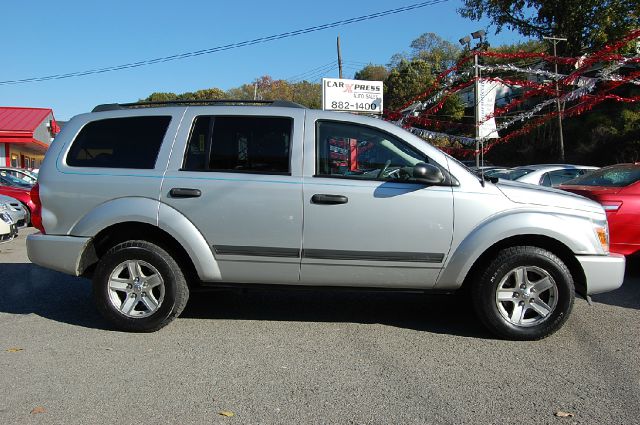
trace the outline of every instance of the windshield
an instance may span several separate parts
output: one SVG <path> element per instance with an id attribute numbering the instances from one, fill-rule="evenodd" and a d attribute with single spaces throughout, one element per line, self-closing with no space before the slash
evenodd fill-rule
<path id="1" fill-rule="evenodd" d="M 634 183 L 640 180 L 640 166 L 626 165 L 628 166 L 616 166 L 604 168 L 562 183 L 566 185 L 598 186 L 613 187 L 624 187 Z"/>

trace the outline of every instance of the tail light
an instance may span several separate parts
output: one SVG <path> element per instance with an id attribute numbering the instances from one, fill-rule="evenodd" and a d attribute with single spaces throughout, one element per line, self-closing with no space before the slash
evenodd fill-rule
<path id="1" fill-rule="evenodd" d="M 31 189 L 30 196 L 34 206 L 31 217 L 31 222 L 34 227 L 44 234 L 46 233 L 42 223 L 42 207 L 40 198 L 39 193 L 39 183 L 35 183 L 37 184 Z"/>

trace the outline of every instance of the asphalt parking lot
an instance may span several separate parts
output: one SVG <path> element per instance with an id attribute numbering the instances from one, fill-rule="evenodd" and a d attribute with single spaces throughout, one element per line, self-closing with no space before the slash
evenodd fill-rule
<path id="1" fill-rule="evenodd" d="M 458 297 L 407 294 L 312 291 L 225 291 L 194 295 L 181 318 L 154 334 L 132 334 L 110 331 L 92 304 L 89 281 L 46 270 L 28 263 L 24 239 L 28 231 L 22 230 L 19 239 L 0 246 L 0 389 L 0 424 L 178 423 L 183 424 L 288 424 L 321 423 L 349 424 L 508 423 L 567 424 L 640 423 L 640 267 L 637 261 L 631 263 L 622 289 L 595 297 L 593 305 L 577 298 L 571 318 L 557 334 L 539 342 L 511 342 L 492 339 Z"/>

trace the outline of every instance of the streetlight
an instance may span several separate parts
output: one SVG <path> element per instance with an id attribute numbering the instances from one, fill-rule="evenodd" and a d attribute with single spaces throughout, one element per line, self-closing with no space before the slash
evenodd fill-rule
<path id="1" fill-rule="evenodd" d="M 472 38 L 480 40 L 477 46 L 472 49 L 470 47 L 471 38 L 467 35 L 459 40 L 460 44 L 467 47 L 471 51 L 473 51 L 474 55 L 474 106 L 475 128 L 475 136 L 476 144 L 475 149 L 476 167 L 480 167 L 480 144 L 479 125 L 480 121 L 479 96 L 479 80 L 480 74 L 478 60 L 478 50 L 484 47 L 484 39 L 486 32 L 482 29 L 471 33 Z"/>

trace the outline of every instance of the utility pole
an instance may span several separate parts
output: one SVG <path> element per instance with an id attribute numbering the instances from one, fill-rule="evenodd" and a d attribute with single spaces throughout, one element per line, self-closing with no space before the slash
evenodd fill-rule
<path id="1" fill-rule="evenodd" d="M 563 138 L 562 115 L 560 99 L 560 95 L 558 82 L 557 78 L 555 82 L 556 96 L 556 100 L 558 115 L 559 138 L 560 158 L 561 162 L 565 162 L 564 143 Z M 553 44 L 553 56 L 556 57 L 557 55 L 556 46 L 559 41 L 567 41 L 567 38 L 553 37 L 544 37 L 542 39 L 551 40 Z M 558 72 L 558 68 L 557 61 L 554 61 L 555 73 L 557 76 Z"/>
<path id="2" fill-rule="evenodd" d="M 337 52 L 338 58 L 339 74 L 339 78 L 342 79 L 343 77 L 342 59 L 341 54 L 340 40 L 340 36 L 338 36 L 337 39 Z"/>
<path id="3" fill-rule="evenodd" d="M 479 128 L 480 120 L 480 109 L 479 105 L 480 101 L 480 78 L 479 71 L 478 54 L 477 50 L 474 50 L 474 101 L 475 105 L 474 109 L 475 123 L 475 152 L 476 166 L 479 170 L 480 164 L 480 126 Z"/>

